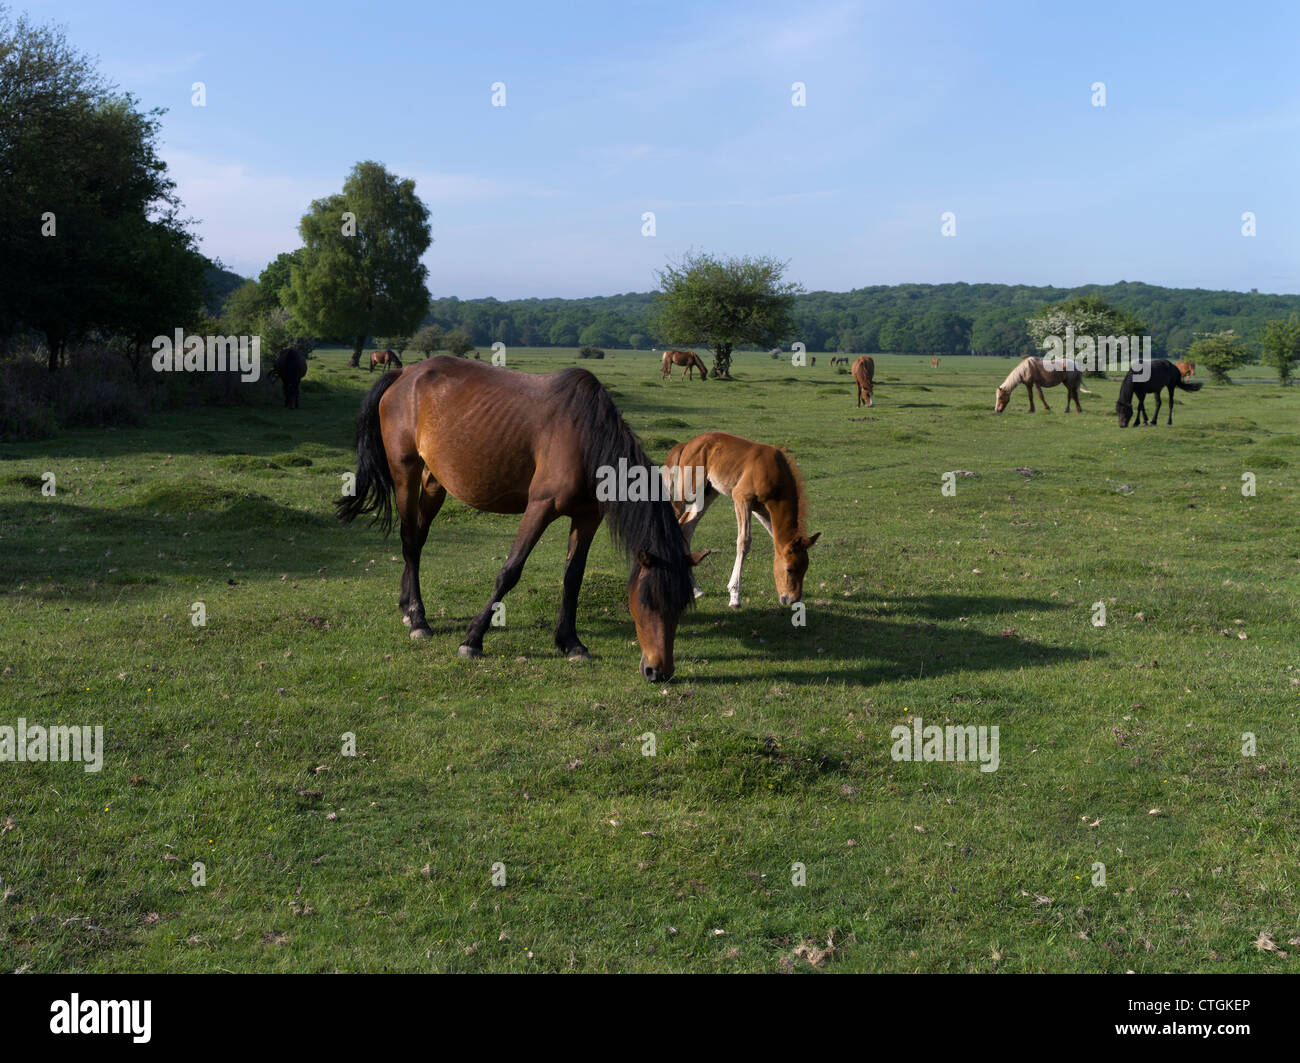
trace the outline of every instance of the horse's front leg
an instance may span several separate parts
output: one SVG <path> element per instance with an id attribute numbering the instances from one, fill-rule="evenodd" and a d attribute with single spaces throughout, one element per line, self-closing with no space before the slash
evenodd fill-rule
<path id="1" fill-rule="evenodd" d="M 1169 395 L 1169 408 L 1167 425 L 1172 426 L 1172 410 L 1174 402 L 1174 396 L 1176 384 L 1172 383 L 1168 387 Z"/>
<path id="2" fill-rule="evenodd" d="M 737 497 L 734 501 L 737 523 L 736 559 L 728 586 L 730 607 L 739 608 L 741 604 L 740 591 L 742 565 L 751 545 L 751 501 Z"/>
<path id="3" fill-rule="evenodd" d="M 572 521 L 564 573 L 562 598 L 554 636 L 556 647 L 571 660 L 585 660 L 591 658 L 589 653 L 576 634 L 576 607 L 583 578 L 590 545 L 601 520 L 600 514 L 575 518 Z"/>
<path id="4" fill-rule="evenodd" d="M 475 657 L 482 655 L 482 638 L 494 615 L 495 608 L 518 581 L 526 560 L 547 526 L 557 517 L 553 499 L 530 502 L 526 509 L 510 553 L 496 579 L 492 596 L 486 606 L 474 619 L 458 652 L 460 656 Z"/>
<path id="5" fill-rule="evenodd" d="M 1036 385 L 1038 392 L 1039 398 L 1045 410 L 1050 412 L 1050 407 L 1047 403 L 1041 385 Z"/>
<path id="6" fill-rule="evenodd" d="M 694 486 L 695 495 L 678 516 L 679 524 L 689 552 L 692 539 L 697 526 L 709 506 L 719 495 L 705 482 Z M 703 592 L 696 581 L 693 566 L 690 571 L 694 597 L 697 599 L 703 596 Z"/>
<path id="7" fill-rule="evenodd" d="M 1155 408 L 1154 415 L 1150 422 L 1151 426 L 1158 426 L 1158 419 L 1162 404 L 1162 398 L 1160 389 L 1154 392 L 1155 402 Z"/>

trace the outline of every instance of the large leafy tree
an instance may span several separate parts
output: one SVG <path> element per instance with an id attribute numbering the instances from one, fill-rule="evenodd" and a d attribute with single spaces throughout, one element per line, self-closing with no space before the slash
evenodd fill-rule
<path id="1" fill-rule="evenodd" d="M 1260 331 L 1259 340 L 1264 362 L 1277 370 L 1280 384 L 1285 385 L 1290 383 L 1296 365 L 1300 360 L 1300 318 L 1293 312 L 1287 320 L 1273 320 L 1266 322 Z"/>
<path id="2" fill-rule="evenodd" d="M 116 92 L 55 28 L 34 26 L 24 18 L 14 20 L 0 7 L 0 341 L 21 324 L 44 335 L 50 371 L 58 369 L 67 343 L 95 330 L 133 338 L 148 330 L 189 323 L 202 297 L 203 264 L 179 215 L 179 203 L 156 148 L 162 110 L 141 111 L 134 97 Z"/>
<path id="3" fill-rule="evenodd" d="M 428 207 L 416 196 L 414 180 L 397 178 L 377 162 L 357 162 L 340 193 L 314 201 L 298 227 L 305 246 L 298 252 L 299 261 L 291 266 L 289 287 L 281 292 L 282 302 L 307 329 L 318 336 L 348 337 L 353 345 L 352 365 L 358 365 L 366 337 L 377 333 L 406 334 L 416 329 L 427 311 L 429 297 L 425 285 L 427 270 L 419 260 L 431 243 Z"/>
<path id="4" fill-rule="evenodd" d="M 656 330 L 663 340 L 675 346 L 707 345 L 714 351 L 714 372 L 717 378 L 729 380 L 732 350 L 740 344 L 768 348 L 792 338 L 795 331 L 793 311 L 796 295 L 803 290 L 800 285 L 783 280 L 787 264 L 770 257 L 722 259 L 705 253 L 689 253 L 678 263 L 669 265 L 657 273 L 659 291 L 656 306 Z"/>

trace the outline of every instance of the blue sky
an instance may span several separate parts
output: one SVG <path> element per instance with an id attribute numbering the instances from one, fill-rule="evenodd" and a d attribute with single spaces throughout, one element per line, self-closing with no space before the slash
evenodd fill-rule
<path id="1" fill-rule="evenodd" d="M 165 107 L 163 151 L 206 253 L 247 275 L 298 243 L 296 225 L 312 199 L 338 191 L 353 162 L 371 158 L 410 178 L 433 213 L 429 287 L 434 296 L 576 296 L 652 290 L 654 270 L 688 250 L 777 256 L 810 291 L 890 283 L 959 281 L 1068 285 L 1125 280 L 1191 287 L 1300 292 L 1300 72 L 1295 61 L 1300 5 L 1291 3 L 741 3 L 286 2 L 187 4 L 149 0 L 9 0 L 12 10 L 64 25 L 74 46 L 98 58 L 103 72 L 150 107 Z M 207 106 L 190 105 L 194 81 L 206 83 Z M 492 107 L 492 83 L 506 85 L 506 107 Z M 1094 82 L 1105 82 L 1106 107 L 1092 106 Z M 806 107 L 792 106 L 793 83 L 806 85 Z M 942 215 L 956 215 L 956 236 L 941 236 Z M 1256 237 L 1240 233 L 1246 211 L 1256 214 Z M 641 235 L 645 211 L 654 211 L 656 234 Z"/>

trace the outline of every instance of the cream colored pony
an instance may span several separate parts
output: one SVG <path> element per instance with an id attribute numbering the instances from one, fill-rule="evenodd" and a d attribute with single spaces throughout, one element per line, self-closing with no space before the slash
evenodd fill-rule
<path id="1" fill-rule="evenodd" d="M 1045 361 L 1035 355 L 1022 360 L 996 389 L 995 413 L 1001 413 L 1008 404 L 1012 393 L 1018 385 L 1024 384 L 1028 395 L 1030 412 L 1035 412 L 1033 392 L 1036 387 L 1044 409 L 1051 411 L 1041 389 L 1064 383 L 1067 389 L 1066 411 L 1068 412 L 1070 399 L 1074 400 L 1076 411 L 1081 413 L 1078 396 L 1080 391 L 1091 394 L 1090 390 L 1082 386 L 1082 371 L 1073 361 L 1063 360 Z"/>

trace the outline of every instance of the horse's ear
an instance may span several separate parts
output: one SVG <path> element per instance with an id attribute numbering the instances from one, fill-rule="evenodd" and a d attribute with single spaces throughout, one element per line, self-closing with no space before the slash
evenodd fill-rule
<path id="1" fill-rule="evenodd" d="M 805 538 L 805 549 L 812 547 L 820 537 L 821 533 L 820 532 Z"/>
<path id="2" fill-rule="evenodd" d="M 705 550 L 690 554 L 689 557 L 692 568 L 699 564 L 714 552 L 713 550 Z"/>
<path id="3" fill-rule="evenodd" d="M 657 560 L 654 555 L 645 550 L 640 550 L 637 555 L 638 564 L 645 568 L 652 568 L 657 564 Z"/>

